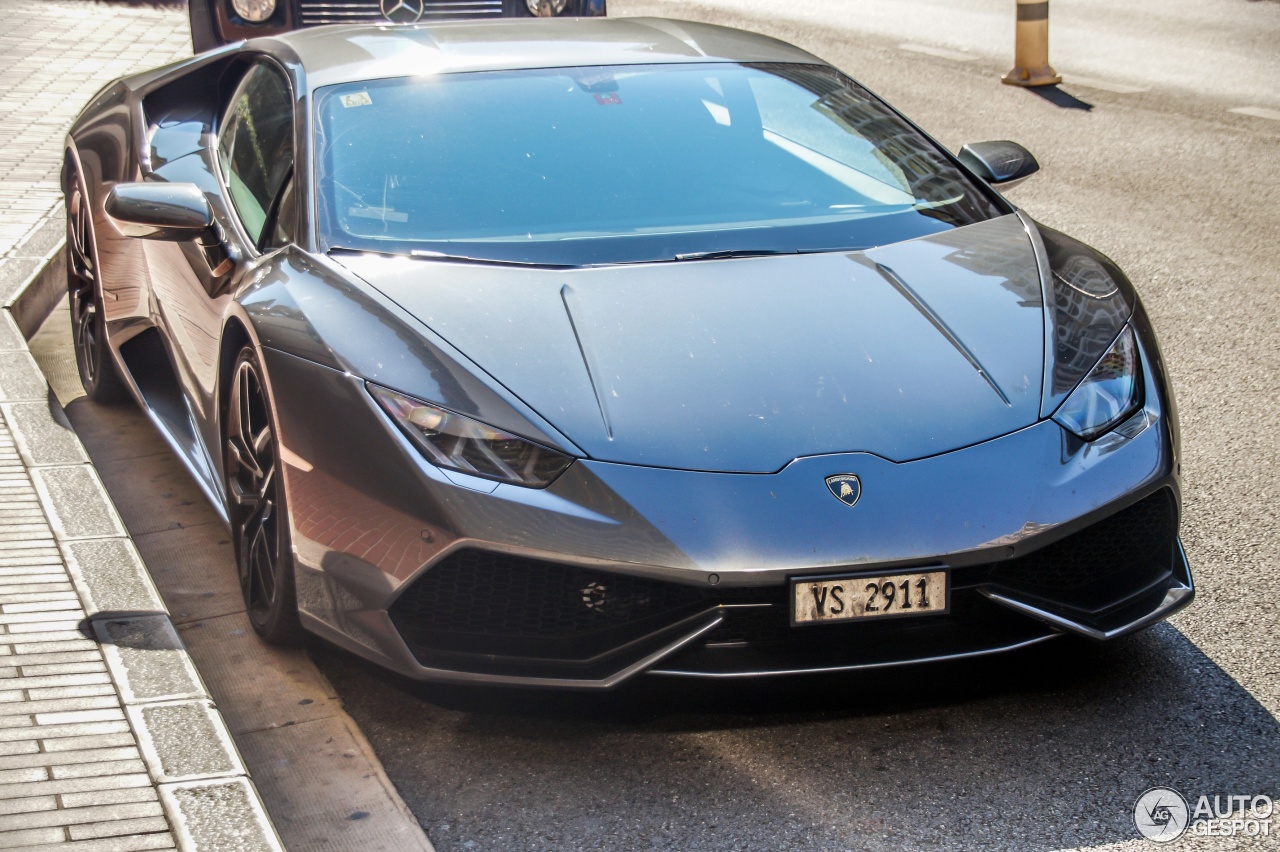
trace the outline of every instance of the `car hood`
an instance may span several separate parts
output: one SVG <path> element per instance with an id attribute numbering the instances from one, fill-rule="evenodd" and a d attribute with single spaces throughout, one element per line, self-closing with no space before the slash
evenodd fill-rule
<path id="1" fill-rule="evenodd" d="M 440 335 L 564 434 L 591 458 L 620 463 L 723 472 L 775 472 L 797 457 L 863 450 L 896 462 L 922 458 L 1004 435 L 1038 421 L 1045 351 L 1041 283 L 1032 243 L 1017 216 L 1007 216 L 927 237 L 861 252 L 660 263 L 574 269 L 540 269 L 355 255 L 335 259 Z"/>

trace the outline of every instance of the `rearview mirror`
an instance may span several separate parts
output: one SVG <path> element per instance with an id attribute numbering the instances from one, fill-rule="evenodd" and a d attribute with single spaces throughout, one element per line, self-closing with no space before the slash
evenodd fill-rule
<path id="1" fill-rule="evenodd" d="M 1006 189 L 1013 187 L 1039 171 L 1039 165 L 1034 156 L 1022 146 L 1012 141 L 1004 140 L 967 144 L 960 151 L 957 158 L 971 170 L 990 184 Z"/>
<path id="2" fill-rule="evenodd" d="M 126 236 L 160 240 L 184 240 L 193 238 L 213 224 L 212 213 L 203 192 L 192 183 L 162 183 L 137 182 L 116 184 L 106 198 L 105 210 Z"/>

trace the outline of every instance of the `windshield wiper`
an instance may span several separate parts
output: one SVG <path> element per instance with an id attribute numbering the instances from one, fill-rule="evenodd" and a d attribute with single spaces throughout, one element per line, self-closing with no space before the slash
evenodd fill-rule
<path id="1" fill-rule="evenodd" d="M 677 261 L 690 261 L 735 258 L 770 256 L 801 253 L 797 250 L 763 249 L 727 249 L 682 253 L 676 254 L 673 259 Z"/>
<path id="2" fill-rule="evenodd" d="M 736 258 L 743 258 L 788 255 L 794 255 L 858 251 L 860 249 L 845 247 L 831 248 L 779 249 L 731 249 L 684 253 L 676 254 L 673 259 L 677 261 L 691 261 Z"/>
<path id="3" fill-rule="evenodd" d="M 829 253 L 860 251 L 864 249 L 849 246 L 797 249 L 729 249 L 682 253 L 673 256 L 634 260 L 626 259 L 592 263 L 558 263 L 479 257 L 419 249 L 410 250 L 408 254 L 374 249 L 357 249 L 339 245 L 328 247 L 328 253 L 356 254 L 368 254 L 389 257 L 409 257 L 413 259 L 487 265 L 548 269 L 569 269 L 606 267 L 622 265 L 711 260 L 722 259 Z"/>

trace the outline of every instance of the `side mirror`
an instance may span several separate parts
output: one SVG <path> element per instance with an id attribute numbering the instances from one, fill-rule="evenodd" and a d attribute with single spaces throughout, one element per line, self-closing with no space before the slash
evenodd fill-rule
<path id="1" fill-rule="evenodd" d="M 1034 156 L 1022 146 L 1012 141 L 990 141 L 965 145 L 958 154 L 958 159 L 966 166 L 985 181 L 1002 189 L 1012 188 L 1041 169 Z"/>
<path id="2" fill-rule="evenodd" d="M 109 191 L 104 209 L 126 236 L 150 239 L 180 241 L 194 238 L 213 225 L 212 213 L 203 192 L 195 184 L 135 182 L 118 184 Z"/>

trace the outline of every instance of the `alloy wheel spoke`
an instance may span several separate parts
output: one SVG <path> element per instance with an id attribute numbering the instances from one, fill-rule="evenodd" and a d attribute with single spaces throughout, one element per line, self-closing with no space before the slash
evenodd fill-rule
<path id="1" fill-rule="evenodd" d="M 274 466 L 270 466 L 264 472 L 258 484 L 258 489 L 257 494 L 260 500 L 270 503 L 274 496 Z"/>
<path id="2" fill-rule="evenodd" d="M 253 422 L 254 394 L 256 388 L 249 385 L 254 376 L 246 363 L 241 369 L 239 418 L 237 423 L 238 431 L 237 437 L 256 476 L 262 476 L 261 460 L 256 443 L 256 436 Z"/>
<path id="3" fill-rule="evenodd" d="M 238 466 L 238 471 L 228 478 L 228 495 L 238 507 L 252 512 L 257 509 L 257 505 L 261 499 L 261 494 L 256 485 L 256 480 L 247 469 L 242 466 Z M 236 445 L 228 440 L 227 449 L 229 457 L 233 459 L 238 457 L 239 451 Z"/>
<path id="4" fill-rule="evenodd" d="M 270 468 L 262 478 L 252 477 L 248 483 L 236 479 L 230 482 L 230 491 L 233 502 L 250 513 L 249 518 L 263 506 L 269 506 L 273 500 L 274 468 Z"/>
<path id="5" fill-rule="evenodd" d="M 234 482 L 245 495 L 257 498 L 262 494 L 260 484 L 264 477 L 264 473 L 259 466 L 251 451 L 245 446 L 243 440 L 238 436 L 234 436 L 227 441 L 229 460 L 234 466 L 231 471 Z"/>
<path id="6" fill-rule="evenodd" d="M 247 575 L 246 602 L 250 609 L 257 609 L 261 604 L 260 592 L 261 588 L 260 574 L 262 570 L 260 560 L 260 545 L 261 531 L 260 527 L 255 527 L 251 537 L 245 559 L 247 568 Z"/>
<path id="7" fill-rule="evenodd" d="M 97 376 L 97 353 L 96 349 L 97 335 L 97 314 L 91 293 L 86 297 L 82 297 L 79 290 L 76 295 L 78 304 L 73 306 L 76 310 L 74 328 L 76 351 L 85 377 L 91 380 Z"/>
<path id="8" fill-rule="evenodd" d="M 95 269 L 91 253 L 91 233 L 84 195 L 77 189 L 74 194 L 71 206 L 72 210 L 72 217 L 69 229 L 71 259 L 74 272 L 81 278 L 91 283 L 96 280 Z"/>
<path id="9" fill-rule="evenodd" d="M 253 442 L 249 437 L 252 433 L 249 426 L 250 396 L 251 390 L 247 387 L 246 372 L 243 368 L 237 373 L 228 411 L 228 421 L 234 431 L 228 438 L 227 445 L 236 467 L 235 474 L 245 473 L 255 482 L 264 478 L 264 472 L 253 447 Z M 257 487 L 247 487 L 246 490 L 255 494 L 260 492 Z"/>
<path id="10" fill-rule="evenodd" d="M 274 595 L 276 555 L 274 551 L 275 535 L 270 522 L 273 518 L 272 505 L 264 500 L 256 521 L 252 526 L 253 531 L 248 555 L 250 591 L 250 601 L 265 607 L 270 605 Z"/>
<path id="11" fill-rule="evenodd" d="M 253 438 L 252 444 L 254 455 L 259 461 L 259 466 L 262 467 L 261 460 L 265 457 L 269 457 L 269 452 L 272 438 L 269 426 L 264 425 L 260 431 Z"/>
<path id="12" fill-rule="evenodd" d="M 74 307 L 78 309 L 95 304 L 93 301 L 94 290 L 92 282 L 81 279 L 80 286 L 75 289 L 72 294 L 74 299 Z"/>
<path id="13" fill-rule="evenodd" d="M 255 575 L 259 569 L 259 561 L 262 530 L 262 525 L 247 518 L 240 526 L 240 541 L 243 557 L 244 571 L 242 579 L 246 587 L 246 591 L 249 595 L 248 602 L 252 603 L 253 599 L 252 595 L 259 584 Z M 257 516 L 258 512 L 256 508 L 250 515 Z"/>
<path id="14" fill-rule="evenodd" d="M 277 573 L 277 553 L 278 541 L 275 531 L 275 522 L 274 503 L 269 503 L 263 519 L 262 528 L 263 566 L 266 570 L 262 572 L 260 580 L 266 604 L 270 604 L 274 599 Z"/>
<path id="15" fill-rule="evenodd" d="M 234 373 L 229 397 L 225 433 L 227 488 L 240 563 L 240 580 L 247 607 L 258 619 L 271 612 L 277 592 L 280 551 L 280 528 L 276 510 L 274 437 L 266 411 L 261 382 L 254 364 L 246 361 L 240 363 Z"/>
<path id="16" fill-rule="evenodd" d="M 79 311 L 77 315 L 76 342 L 86 348 L 94 342 L 94 326 L 96 319 L 96 311 L 90 306 Z"/>
<path id="17" fill-rule="evenodd" d="M 100 356 L 97 350 L 98 338 L 98 318 L 96 298 L 96 266 L 93 260 L 93 233 L 86 196 L 78 182 L 70 197 L 68 224 L 68 261 L 71 283 L 71 308 L 73 312 L 73 334 L 77 360 L 84 382 L 91 384 L 97 380 Z"/>

